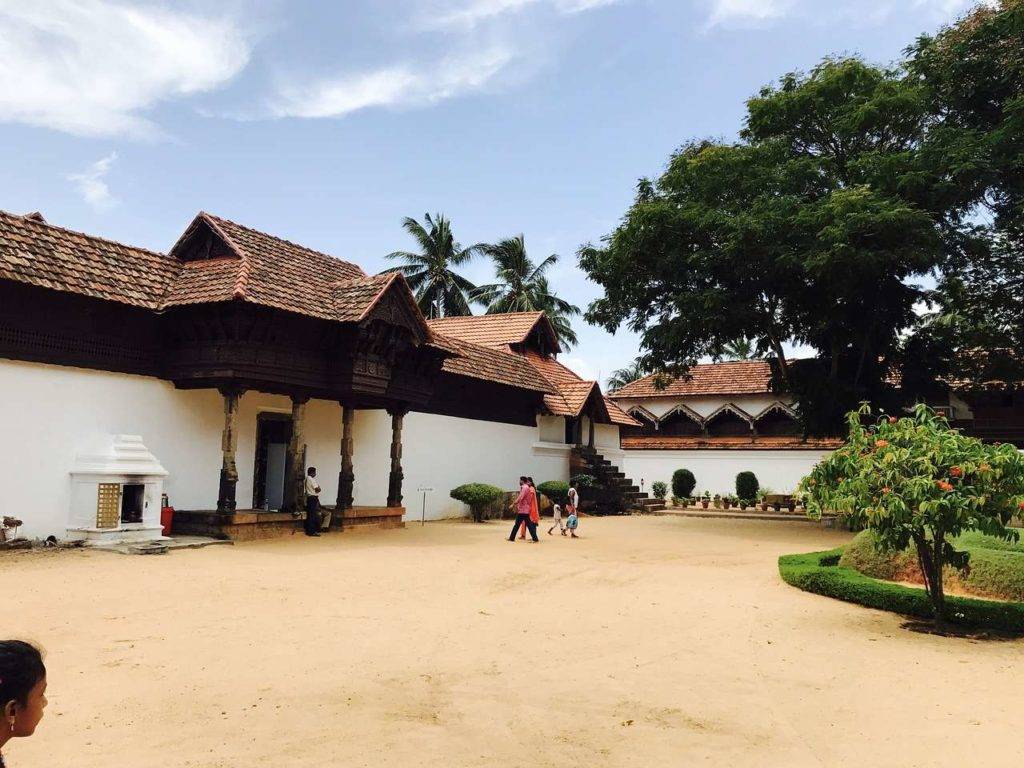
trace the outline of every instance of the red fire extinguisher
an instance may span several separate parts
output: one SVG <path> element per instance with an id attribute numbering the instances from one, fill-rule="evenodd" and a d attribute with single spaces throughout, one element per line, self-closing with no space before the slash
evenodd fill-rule
<path id="1" fill-rule="evenodd" d="M 163 536 L 170 536 L 172 529 L 174 512 L 174 508 L 169 505 L 169 496 L 164 492 L 161 496 L 161 523 Z"/>

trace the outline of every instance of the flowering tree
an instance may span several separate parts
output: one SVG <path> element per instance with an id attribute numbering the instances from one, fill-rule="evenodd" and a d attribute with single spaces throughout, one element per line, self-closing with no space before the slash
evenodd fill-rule
<path id="1" fill-rule="evenodd" d="M 846 443 L 814 468 L 800 484 L 809 514 L 818 517 L 826 510 L 843 514 L 854 523 L 874 531 L 882 548 L 899 551 L 914 543 L 937 626 L 942 626 L 946 619 L 942 572 L 945 563 L 962 570 L 968 568 L 969 553 L 956 551 L 950 541 L 963 532 L 973 530 L 1010 540 L 1017 539 L 1017 532 L 1007 527 L 1013 515 L 1024 510 L 1024 455 L 1011 445 L 989 445 L 961 434 L 925 405 L 917 405 L 911 417 L 882 417 L 869 426 L 871 408 L 866 405 L 848 415 L 849 435 Z"/>

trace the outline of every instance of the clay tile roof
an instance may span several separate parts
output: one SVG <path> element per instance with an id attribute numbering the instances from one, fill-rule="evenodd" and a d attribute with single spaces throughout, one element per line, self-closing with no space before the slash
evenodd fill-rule
<path id="1" fill-rule="evenodd" d="M 435 344 L 459 355 L 445 360 L 443 366 L 445 372 L 493 382 L 519 388 L 551 394 L 556 393 L 551 385 L 520 355 L 444 335 L 431 328 L 432 334 Z"/>
<path id="2" fill-rule="evenodd" d="M 506 313 L 471 316 L 459 316 L 433 319 L 428 321 L 430 327 L 443 335 L 490 347 L 500 347 L 524 342 L 544 315 L 539 312 Z"/>
<path id="3" fill-rule="evenodd" d="M 181 278 L 167 296 L 166 306 L 237 299 L 323 319 L 335 319 L 335 306 L 338 283 L 367 277 L 358 266 L 342 260 L 207 213 L 201 212 L 171 251 L 175 255 L 179 248 L 200 225 L 204 224 L 214 231 L 230 249 L 231 255 L 217 259 L 190 261 L 183 266 Z M 207 261 L 220 263 L 211 266 Z"/>
<path id="4" fill-rule="evenodd" d="M 667 450 L 696 449 L 735 450 L 832 450 L 842 445 L 843 440 L 836 438 L 812 438 L 804 439 L 800 437 L 657 437 L 625 437 L 621 438 L 621 447 L 626 450 Z"/>
<path id="5" fill-rule="evenodd" d="M 605 403 L 610 419 L 613 424 L 617 424 L 621 426 L 642 426 L 641 422 L 624 411 L 610 398 L 604 397 Z"/>
<path id="6" fill-rule="evenodd" d="M 651 374 L 631 383 L 608 395 L 613 398 L 644 398 L 717 395 L 759 394 L 771 392 L 772 368 L 768 360 L 751 360 L 694 365 L 686 376 L 672 379 L 664 389 L 658 389 L 655 385 L 656 374 Z"/>
<path id="7" fill-rule="evenodd" d="M 640 423 L 602 396 L 597 382 L 584 380 L 570 369 L 553 358 L 539 354 L 529 349 L 524 355 L 525 359 L 557 389 L 557 395 L 545 397 L 545 406 L 552 415 L 574 417 L 578 416 L 595 390 L 604 403 L 611 423 L 638 427 Z"/>
<path id="8" fill-rule="evenodd" d="M 360 322 L 384 292 L 388 286 L 398 278 L 398 273 L 387 274 L 361 277 L 339 282 L 334 285 L 333 302 L 335 319 L 344 322 Z"/>
<path id="9" fill-rule="evenodd" d="M 159 308 L 163 295 L 181 268 L 176 260 L 162 254 L 50 225 L 33 215 L 25 217 L 0 211 L 0 278 L 64 292 L 68 292 L 150 309 Z"/>

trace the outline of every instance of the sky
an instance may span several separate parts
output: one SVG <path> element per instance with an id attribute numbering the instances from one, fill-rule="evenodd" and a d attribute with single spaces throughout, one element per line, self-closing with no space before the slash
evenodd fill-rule
<path id="1" fill-rule="evenodd" d="M 638 178 L 659 174 L 673 149 L 694 138 L 734 139 L 741 126 L 746 99 L 787 71 L 806 70 L 828 54 L 859 54 L 876 63 L 892 62 L 915 37 L 961 15 L 970 0 L 282 0 L 158 3 L 100 0 L 0 0 L 0 209 L 17 213 L 40 210 L 50 223 L 165 252 L 201 209 L 357 263 L 370 274 L 386 267 L 385 253 L 414 246 L 401 227 L 403 217 L 443 212 L 464 246 L 523 233 L 530 257 L 561 256 L 549 278 L 557 293 L 583 308 L 601 292 L 576 266 L 576 250 L 612 231 L 629 206 Z M 638 356 L 638 337 L 624 328 L 611 334 L 577 321 L 580 344 L 559 357 L 583 377 L 603 380 Z M 475 283 L 491 282 L 492 266 L 481 257 L 463 271 Z"/>

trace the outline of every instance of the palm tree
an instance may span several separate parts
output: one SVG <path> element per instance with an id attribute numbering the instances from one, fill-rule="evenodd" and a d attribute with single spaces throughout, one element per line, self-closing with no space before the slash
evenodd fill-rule
<path id="1" fill-rule="evenodd" d="M 523 234 L 516 237 L 505 239 L 496 244 L 481 246 L 481 251 L 492 258 L 495 264 L 497 282 L 480 286 L 470 294 L 470 299 L 484 305 L 488 314 L 515 312 L 545 311 L 560 341 L 567 347 L 577 345 L 578 339 L 571 325 L 570 318 L 581 314 L 581 310 L 553 293 L 544 273 L 557 262 L 559 257 L 554 253 L 535 265 L 527 254 Z"/>
<path id="2" fill-rule="evenodd" d="M 751 340 L 744 338 L 740 338 L 726 345 L 723 350 L 723 355 L 726 360 L 735 361 L 751 360 L 755 358 L 756 352 L 754 345 Z"/>
<path id="3" fill-rule="evenodd" d="M 611 392 L 618 390 L 630 383 L 646 376 L 649 371 L 638 359 L 628 366 L 614 371 L 606 382 L 607 389 Z"/>
<path id="4" fill-rule="evenodd" d="M 429 318 L 472 314 L 467 296 L 477 289 L 472 283 L 455 272 L 453 268 L 467 263 L 479 249 L 479 244 L 464 249 L 454 238 L 449 220 L 441 214 L 424 214 L 425 226 L 409 216 L 403 220 L 403 227 L 419 244 L 420 252 L 396 251 L 386 255 L 387 259 L 405 261 L 402 265 L 383 271 L 388 272 L 399 271 L 404 275 L 415 295 L 419 306 L 424 315 Z"/>

